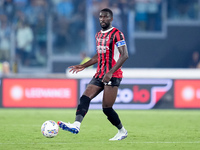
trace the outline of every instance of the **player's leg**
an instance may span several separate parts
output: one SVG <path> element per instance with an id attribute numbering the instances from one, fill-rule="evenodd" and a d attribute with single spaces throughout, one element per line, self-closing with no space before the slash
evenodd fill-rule
<path id="1" fill-rule="evenodd" d="M 104 85 L 101 81 L 100 79 L 92 78 L 92 79 L 88 85 L 82 96 L 81 96 L 79 104 L 77 108 L 76 117 L 75 121 L 77 121 L 81 123 L 88 110 L 89 106 L 91 100 L 95 97 L 103 90 L 104 86 Z"/>
<path id="2" fill-rule="evenodd" d="M 89 108 L 90 101 L 100 93 L 103 89 L 104 88 L 91 84 L 89 84 L 86 89 L 82 96 L 81 95 L 79 104 L 77 108 L 75 121 L 77 121 L 81 123 L 84 117 L 87 113 Z"/>
<path id="3" fill-rule="evenodd" d="M 115 102 L 117 95 L 118 90 L 118 86 L 113 86 L 105 85 L 104 89 L 103 100 L 103 111 L 105 115 L 106 115 L 108 120 L 115 126 L 118 128 L 118 133 L 111 139 L 109 140 L 121 140 L 127 137 L 128 133 L 127 132 L 123 126 L 118 115 L 114 109 L 113 110 L 113 106 Z"/>
<path id="4" fill-rule="evenodd" d="M 121 122 L 118 115 L 113 108 L 113 103 L 114 105 L 117 94 L 118 88 L 117 86 L 111 87 L 113 86 L 107 86 L 107 84 L 104 88 L 103 98 L 103 102 L 102 105 L 104 114 L 106 115 L 108 120 L 115 126 L 119 129 L 122 127 Z"/>
<path id="5" fill-rule="evenodd" d="M 100 83 L 101 85 L 98 84 L 99 81 L 93 78 L 87 87 L 85 91 L 81 97 L 80 96 L 80 101 L 78 106 L 77 108 L 75 122 L 73 124 L 67 123 L 60 121 L 59 120 L 58 124 L 63 130 L 65 130 L 69 131 L 75 134 L 77 134 L 78 133 L 80 129 L 81 123 L 89 108 L 90 101 L 103 90 L 103 85 L 104 84 Z"/>

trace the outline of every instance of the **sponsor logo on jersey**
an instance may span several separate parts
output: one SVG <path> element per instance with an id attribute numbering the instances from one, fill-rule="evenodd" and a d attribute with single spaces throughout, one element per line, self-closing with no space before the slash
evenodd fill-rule
<path id="1" fill-rule="evenodd" d="M 99 45 L 98 47 L 97 45 L 97 52 L 100 53 L 106 53 L 106 50 L 109 50 L 109 47 L 107 46 L 103 46 Z"/>

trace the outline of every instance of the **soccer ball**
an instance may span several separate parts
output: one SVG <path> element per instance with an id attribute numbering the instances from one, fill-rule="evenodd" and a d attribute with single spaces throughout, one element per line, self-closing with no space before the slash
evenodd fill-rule
<path id="1" fill-rule="evenodd" d="M 49 120 L 47 121 L 46 121 L 42 124 L 41 129 L 42 134 L 46 137 L 49 138 L 55 137 L 58 133 L 59 129 L 58 126 L 55 121 Z"/>

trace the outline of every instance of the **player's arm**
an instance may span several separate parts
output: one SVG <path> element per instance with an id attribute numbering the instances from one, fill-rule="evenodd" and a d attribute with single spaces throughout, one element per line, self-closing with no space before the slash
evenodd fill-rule
<path id="1" fill-rule="evenodd" d="M 98 54 L 96 53 L 90 60 L 83 64 L 79 65 L 71 66 L 67 68 L 71 68 L 69 72 L 76 73 L 77 73 L 92 65 L 96 64 L 98 61 Z"/>
<path id="2" fill-rule="evenodd" d="M 111 70 L 107 73 L 105 75 L 103 78 L 102 82 L 104 82 L 108 83 L 112 77 L 113 73 L 119 69 L 128 58 L 128 55 L 127 46 L 125 45 L 118 47 L 119 52 L 121 56 L 119 58 L 115 65 L 114 65 L 112 69 L 109 69 Z"/>

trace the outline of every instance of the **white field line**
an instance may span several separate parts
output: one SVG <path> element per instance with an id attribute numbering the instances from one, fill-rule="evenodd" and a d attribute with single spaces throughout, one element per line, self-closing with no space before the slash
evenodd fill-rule
<path id="1" fill-rule="evenodd" d="M 35 125 L 31 124 L 33 125 L 27 124 L 9 124 L 10 127 L 11 126 L 16 126 L 14 127 L 21 126 L 23 127 L 28 126 L 26 127 L 30 126 L 28 127 L 33 126 L 33 127 L 36 126 L 42 126 L 42 123 L 41 125 L 37 124 L 39 125 L 33 124 Z M 1 124 L 1 128 L 3 126 L 8 126 L 8 125 L 4 124 L 2 126 Z"/>
<path id="2" fill-rule="evenodd" d="M 105 142 L 94 142 L 90 141 L 92 142 L 79 142 L 63 143 L 57 142 L 53 143 L 55 142 L 51 143 L 53 142 L 49 143 L 36 143 L 38 142 L 32 143 L 0 143 L 0 145 L 33 145 L 42 144 L 40 145 L 44 144 L 48 144 L 46 145 L 53 144 L 63 145 L 74 144 L 81 144 L 86 143 L 84 144 L 91 143 L 100 143 L 98 144 L 107 143 Z M 186 142 L 188 141 L 184 142 L 169 142 L 171 141 L 167 142 L 161 142 L 163 141 L 157 142 L 153 142 L 153 141 L 151 142 L 124 142 L 128 144 L 128 143 L 131 144 L 200 144 L 200 141 L 190 141 Z M 111 142 L 113 141 L 108 141 Z"/>

